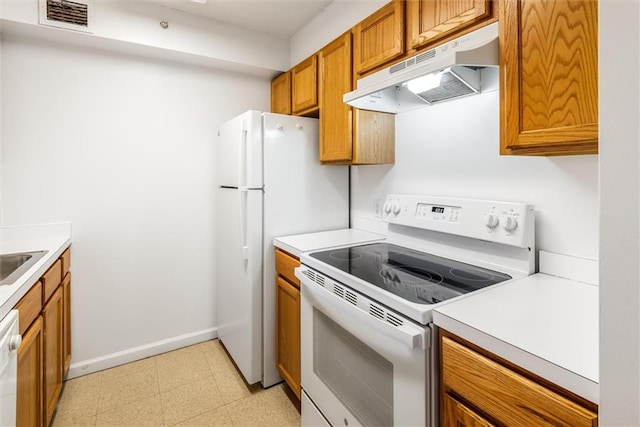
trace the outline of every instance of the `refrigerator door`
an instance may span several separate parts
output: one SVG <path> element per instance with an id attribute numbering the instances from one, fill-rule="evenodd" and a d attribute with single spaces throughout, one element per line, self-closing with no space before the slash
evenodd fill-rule
<path id="1" fill-rule="evenodd" d="M 220 126 L 216 146 L 216 163 L 217 183 L 222 186 L 240 188 L 262 188 L 263 183 L 262 176 L 262 136 L 261 113 L 257 111 L 248 111 L 243 114 L 232 119 Z"/>
<path id="2" fill-rule="evenodd" d="M 263 113 L 264 154 L 264 300 L 264 374 L 263 385 L 267 387 L 281 380 L 276 365 L 277 352 L 276 339 L 276 319 L 275 250 L 272 242 L 274 237 L 344 228 L 349 228 L 349 166 L 324 166 L 320 164 L 318 152 L 318 119 Z"/>
<path id="3" fill-rule="evenodd" d="M 219 188 L 217 195 L 216 225 L 217 275 L 217 304 L 218 336 L 240 370 L 247 383 L 252 384 L 262 380 L 262 218 L 262 190 L 242 190 L 227 188 Z"/>

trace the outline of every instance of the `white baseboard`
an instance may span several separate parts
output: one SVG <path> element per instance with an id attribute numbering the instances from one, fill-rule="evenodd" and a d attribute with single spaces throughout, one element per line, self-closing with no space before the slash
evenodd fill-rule
<path id="1" fill-rule="evenodd" d="M 71 379 L 142 359 L 160 354 L 198 343 L 217 338 L 217 327 L 207 329 L 150 343 L 145 345 L 109 354 L 96 358 L 78 362 L 74 362 L 70 366 L 67 379 Z"/>

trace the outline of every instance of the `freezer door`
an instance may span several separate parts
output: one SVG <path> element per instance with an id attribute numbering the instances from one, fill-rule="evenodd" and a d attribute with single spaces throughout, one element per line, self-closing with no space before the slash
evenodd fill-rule
<path id="1" fill-rule="evenodd" d="M 220 188 L 217 195 L 216 226 L 217 274 L 217 304 L 218 336 L 240 370 L 248 384 L 253 384 L 262 380 L 262 200 L 262 190 L 242 190 L 226 188 Z"/>
<path id="2" fill-rule="evenodd" d="M 249 111 L 232 119 L 220 126 L 216 144 L 216 168 L 217 184 L 221 186 L 240 188 L 262 188 L 263 181 L 262 160 L 262 135 L 261 112 L 255 111 Z"/>

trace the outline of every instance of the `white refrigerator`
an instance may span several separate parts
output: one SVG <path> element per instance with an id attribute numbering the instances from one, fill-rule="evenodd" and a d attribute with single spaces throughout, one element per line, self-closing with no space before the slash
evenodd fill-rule
<path id="1" fill-rule="evenodd" d="M 216 271 L 218 336 L 249 384 L 261 382 L 265 388 L 282 380 L 276 366 L 276 325 L 275 252 L 272 242 L 274 237 L 349 227 L 349 172 L 347 166 L 322 166 L 318 154 L 318 119 L 249 111 L 221 125 L 219 130 L 216 147 L 217 192 L 216 197 L 216 242 L 217 260 Z"/>

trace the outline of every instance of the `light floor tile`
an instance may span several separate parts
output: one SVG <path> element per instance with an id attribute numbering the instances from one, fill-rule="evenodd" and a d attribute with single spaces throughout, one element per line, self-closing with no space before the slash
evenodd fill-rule
<path id="1" fill-rule="evenodd" d="M 172 364 L 179 363 L 183 361 L 202 354 L 204 349 L 199 345 L 194 345 L 161 354 L 154 357 L 157 366 L 161 366 L 167 364 Z"/>
<path id="2" fill-rule="evenodd" d="M 228 411 L 234 425 L 269 426 L 281 426 L 299 422 L 300 415 L 290 401 L 283 389 L 283 385 L 278 385 L 271 388 L 239 400 L 227 405 Z"/>
<path id="3" fill-rule="evenodd" d="M 207 412 L 201 415 L 185 421 L 177 425 L 179 426 L 201 427 L 210 426 L 233 426 L 233 424 L 226 408 L 227 407 L 222 407 L 215 410 Z"/>
<path id="4" fill-rule="evenodd" d="M 71 407 L 78 406 L 82 406 L 86 402 L 97 401 L 99 397 L 102 384 L 102 372 L 98 372 L 66 381 L 64 385 L 60 399 L 60 402 L 68 403 Z"/>
<path id="5" fill-rule="evenodd" d="M 138 400 L 151 396 L 159 394 L 158 373 L 154 364 L 149 367 L 135 371 L 127 376 L 115 375 L 111 375 L 109 380 L 103 379 L 98 408 L 98 414 Z"/>
<path id="6" fill-rule="evenodd" d="M 194 349 L 189 346 L 190 351 L 183 352 L 180 350 L 171 353 L 178 353 L 157 362 L 157 368 L 159 380 L 160 391 L 163 392 L 211 376 L 212 372 L 203 352 L 199 349 Z"/>
<path id="7" fill-rule="evenodd" d="M 129 426 L 169 426 L 174 425 L 195 426 L 276 426 L 281 427 L 296 426 L 300 424 L 299 405 L 295 405 L 285 391 L 287 386 L 279 385 L 263 391 L 260 384 L 248 386 L 219 341 L 213 340 L 67 381 L 63 390 L 52 425 L 53 427 L 82 426 L 116 427 Z"/>
<path id="8" fill-rule="evenodd" d="M 164 417 L 164 421 L 166 425 L 173 425 L 209 411 L 219 408 L 223 405 L 223 400 L 212 376 L 208 377 L 162 393 L 161 399 Z"/>
<path id="9" fill-rule="evenodd" d="M 102 381 L 102 373 L 100 372 L 69 380 L 65 382 L 54 416 L 53 426 L 78 425 L 94 425 L 98 408 L 98 404 Z"/>
<path id="10" fill-rule="evenodd" d="M 164 426 L 161 401 L 159 395 L 154 396 L 139 400 L 99 414 L 97 417 L 96 426 Z"/>
<path id="11" fill-rule="evenodd" d="M 259 383 L 252 386 L 247 385 L 243 378 L 231 361 L 229 357 L 217 340 L 216 341 L 217 345 L 209 347 L 205 350 L 204 355 L 209 365 L 225 403 L 229 403 L 242 398 L 247 397 L 262 389 Z"/>
<path id="12" fill-rule="evenodd" d="M 71 414 L 66 412 L 61 416 L 56 414 L 51 425 L 53 427 L 64 427 L 68 426 L 79 427 L 84 427 L 95 426 L 97 417 L 96 415 L 85 417 L 81 417 L 76 414 Z"/>
<path id="13" fill-rule="evenodd" d="M 125 364 L 109 369 L 102 371 L 103 381 L 107 381 L 138 373 L 141 371 L 147 371 L 156 370 L 156 363 L 153 357 L 152 357 Z"/>

